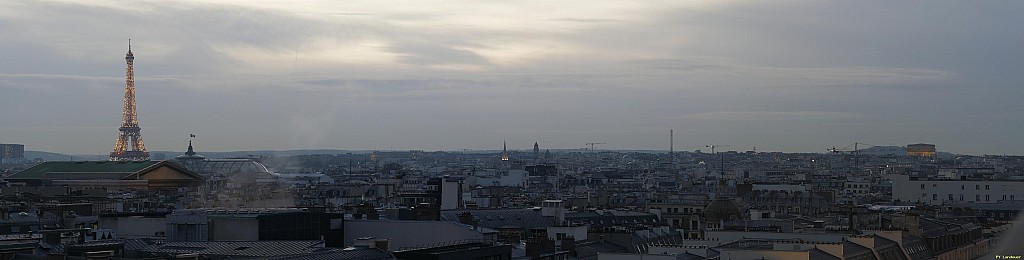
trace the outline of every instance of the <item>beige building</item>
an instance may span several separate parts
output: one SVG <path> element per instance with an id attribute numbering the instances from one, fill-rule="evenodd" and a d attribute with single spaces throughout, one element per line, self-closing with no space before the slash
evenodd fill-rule
<path id="1" fill-rule="evenodd" d="M 1024 182 L 1018 181 L 965 180 L 925 180 L 911 179 L 909 175 L 891 174 L 883 177 L 892 181 L 892 199 L 904 202 L 922 202 L 932 205 L 939 205 L 953 203 L 995 203 L 1019 200 L 1024 200 Z"/>
<path id="2" fill-rule="evenodd" d="M 925 144 L 922 143 L 918 144 L 911 144 L 907 145 L 907 156 L 914 156 L 933 157 L 936 153 L 936 149 L 934 144 Z"/>

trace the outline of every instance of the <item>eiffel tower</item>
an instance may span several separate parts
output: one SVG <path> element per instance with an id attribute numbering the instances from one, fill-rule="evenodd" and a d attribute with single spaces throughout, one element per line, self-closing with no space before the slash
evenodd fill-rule
<path id="1" fill-rule="evenodd" d="M 136 108 L 133 63 L 134 59 L 129 39 L 129 48 L 125 58 L 127 63 L 124 102 L 124 109 L 122 115 L 122 125 L 119 129 L 119 135 L 115 143 L 114 149 L 110 154 L 110 161 L 149 161 L 149 154 L 146 150 L 140 133 L 140 129 L 137 117 Z"/>

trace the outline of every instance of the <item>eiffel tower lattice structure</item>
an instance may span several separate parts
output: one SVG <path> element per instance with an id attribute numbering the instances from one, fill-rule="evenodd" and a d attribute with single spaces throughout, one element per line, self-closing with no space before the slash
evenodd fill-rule
<path id="1" fill-rule="evenodd" d="M 129 48 L 125 58 L 127 63 L 124 102 L 124 109 L 122 113 L 122 124 L 119 130 L 119 135 L 115 143 L 114 149 L 110 154 L 110 161 L 149 161 L 149 154 L 146 150 L 141 134 L 136 111 L 136 107 L 133 63 L 134 59 L 129 39 Z"/>

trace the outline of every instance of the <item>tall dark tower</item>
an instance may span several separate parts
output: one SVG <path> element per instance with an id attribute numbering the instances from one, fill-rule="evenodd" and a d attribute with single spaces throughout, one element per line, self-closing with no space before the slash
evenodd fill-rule
<path id="1" fill-rule="evenodd" d="M 139 124 L 137 119 L 135 93 L 133 63 L 134 59 L 129 39 L 129 49 L 125 58 L 127 64 L 126 73 L 126 79 L 124 99 L 124 109 L 122 113 L 122 125 L 119 129 L 119 136 L 115 143 L 114 149 L 110 154 L 109 161 L 149 161 L 149 155 L 144 146 L 144 143 L 141 137 Z"/>
<path id="2" fill-rule="evenodd" d="M 503 150 L 502 154 L 501 161 L 507 161 L 509 160 L 509 156 L 507 150 L 507 144 L 503 139 Z"/>
<path id="3" fill-rule="evenodd" d="M 533 148 L 533 156 L 534 164 L 539 164 L 540 160 L 540 152 L 539 145 L 536 141 Z"/>

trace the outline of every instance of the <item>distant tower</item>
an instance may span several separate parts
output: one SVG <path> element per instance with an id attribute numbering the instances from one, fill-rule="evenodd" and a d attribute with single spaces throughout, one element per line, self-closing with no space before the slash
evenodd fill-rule
<path id="1" fill-rule="evenodd" d="M 197 172 L 201 171 L 201 167 L 203 162 L 206 158 L 202 155 L 198 155 L 193 149 L 192 140 L 195 136 L 194 134 L 190 134 L 189 144 L 186 152 L 182 155 L 175 157 L 175 160 L 181 163 L 191 170 Z"/>
<path id="2" fill-rule="evenodd" d="M 149 161 L 149 154 L 146 150 L 140 133 L 140 129 L 137 117 L 136 110 L 134 79 L 133 62 L 134 58 L 129 39 L 129 49 L 126 55 L 125 59 L 127 63 L 124 102 L 124 109 L 122 115 L 122 125 L 119 129 L 120 132 L 113 151 L 110 154 L 109 160 L 114 161 Z"/>
<path id="3" fill-rule="evenodd" d="M 507 142 L 503 140 L 503 150 L 501 160 L 504 161 L 509 161 L 509 156 L 507 150 Z"/>
<path id="4" fill-rule="evenodd" d="M 540 153 L 539 144 L 536 142 L 535 142 L 533 150 L 534 155 L 533 156 L 534 164 L 538 164 L 540 159 Z"/>
<path id="5" fill-rule="evenodd" d="M 674 155 L 674 130 L 670 128 L 670 150 L 669 154 L 670 162 L 672 165 L 673 169 L 676 169 L 676 167 Z"/>

